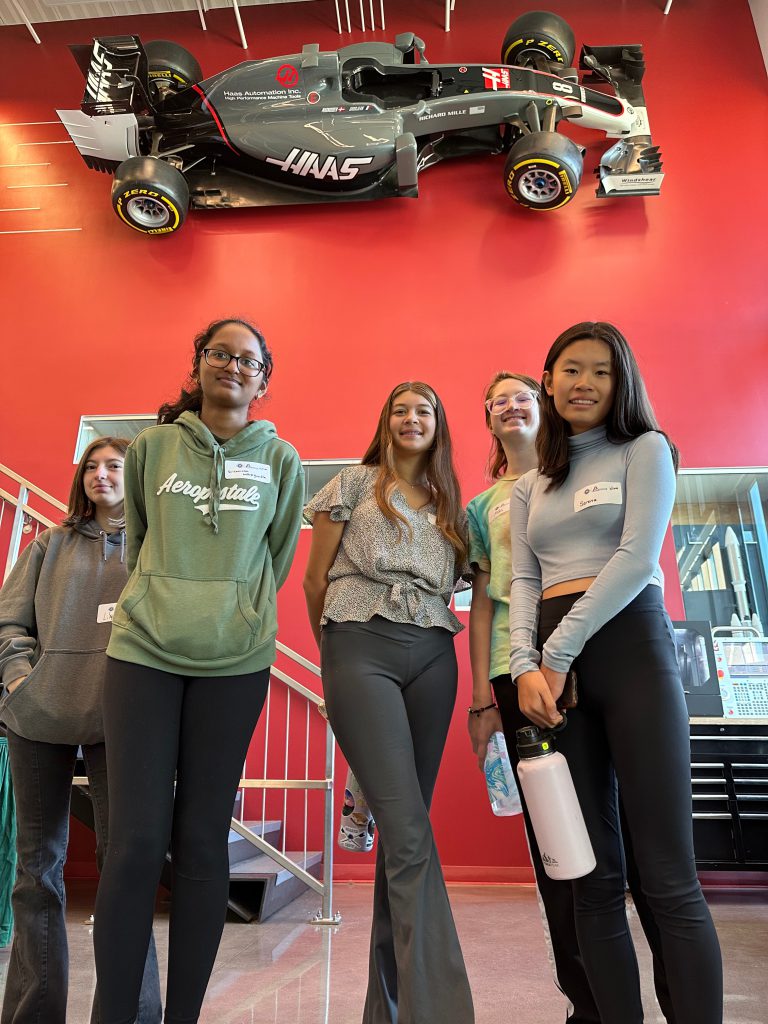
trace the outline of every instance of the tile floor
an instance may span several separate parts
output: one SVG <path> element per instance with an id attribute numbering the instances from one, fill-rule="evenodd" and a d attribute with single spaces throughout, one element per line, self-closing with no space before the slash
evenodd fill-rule
<path id="1" fill-rule="evenodd" d="M 341 883 L 336 885 L 335 902 L 344 917 L 340 928 L 315 927 L 307 921 L 317 907 L 317 897 L 308 893 L 263 924 L 227 923 L 200 1024 L 360 1024 L 366 975 L 371 889 L 369 885 Z M 477 1024 L 563 1024 L 566 1006 L 550 979 L 534 890 L 524 886 L 452 886 L 451 896 L 475 998 Z M 726 1024 L 764 1024 L 768 1018 L 768 892 L 748 896 L 718 894 L 710 900 L 725 956 Z M 67 1024 L 87 1024 L 94 982 L 90 927 L 87 922 L 93 903 L 93 886 L 85 883 L 70 884 L 68 913 L 71 960 L 70 1000 Z M 647 1024 L 662 1024 L 663 1019 L 652 995 L 649 954 L 641 937 L 638 941 Z M 167 944 L 167 916 L 161 908 L 155 923 L 161 972 L 165 971 Z M 3 987 L 9 951 L 0 951 L 0 991 Z"/>

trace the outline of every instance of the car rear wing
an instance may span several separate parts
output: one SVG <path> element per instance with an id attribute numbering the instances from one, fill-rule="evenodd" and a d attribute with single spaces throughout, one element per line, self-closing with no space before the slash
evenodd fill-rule
<path id="1" fill-rule="evenodd" d="M 598 198 L 632 195 L 659 195 L 664 176 L 660 148 L 653 144 L 642 83 L 645 70 L 645 61 L 642 46 L 638 44 L 590 47 L 583 45 L 579 60 L 579 68 L 585 73 L 583 77 L 584 85 L 603 81 L 609 83 L 636 116 L 630 132 L 604 153 L 596 172 L 598 183 L 596 194 Z"/>
<path id="2" fill-rule="evenodd" d="M 95 38 L 92 44 L 75 44 L 70 48 L 85 78 L 84 94 L 79 110 L 60 110 L 56 112 L 87 165 L 94 170 L 111 173 L 127 158 L 139 154 L 138 118 L 152 110 L 148 94 L 148 63 L 143 46 L 138 36 L 113 36 Z"/>
<path id="3" fill-rule="evenodd" d="M 137 35 L 96 37 L 92 44 L 75 44 L 70 48 L 85 78 L 85 87 L 81 107 L 82 112 L 90 116 L 134 113 L 138 115 L 151 113 L 152 108 L 148 93 L 148 62 L 143 46 Z"/>

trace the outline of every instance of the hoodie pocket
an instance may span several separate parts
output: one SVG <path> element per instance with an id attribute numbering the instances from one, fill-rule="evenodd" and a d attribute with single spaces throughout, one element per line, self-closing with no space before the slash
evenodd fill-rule
<path id="1" fill-rule="evenodd" d="M 253 609 L 245 582 L 228 579 L 192 579 L 146 573 L 141 576 L 134 591 L 122 603 L 122 616 L 116 616 L 116 624 L 124 616 L 129 619 L 128 627 L 144 635 L 151 644 L 171 656 L 201 664 L 242 657 L 261 642 L 261 620 Z"/>
<path id="2" fill-rule="evenodd" d="M 77 745 L 103 742 L 102 703 L 104 675 L 106 663 L 104 649 L 80 652 L 50 650 L 45 652 L 19 687 L 5 696 L 0 704 L 0 719 L 15 732 L 28 739 L 43 742 Z"/>

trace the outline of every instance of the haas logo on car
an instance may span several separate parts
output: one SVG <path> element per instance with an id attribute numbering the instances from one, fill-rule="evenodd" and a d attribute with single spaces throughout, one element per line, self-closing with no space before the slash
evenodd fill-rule
<path id="1" fill-rule="evenodd" d="M 485 88 L 497 91 L 500 89 L 510 89 L 510 71 L 506 68 L 497 68 L 483 67 L 482 70 Z"/>
<path id="2" fill-rule="evenodd" d="M 130 83 L 122 83 L 122 87 L 115 79 L 125 70 L 112 64 L 99 41 L 95 40 L 92 52 L 90 66 L 87 77 L 87 91 L 89 98 L 95 102 L 109 101 L 115 98 L 115 88 L 130 88 Z"/>
<path id="3" fill-rule="evenodd" d="M 335 156 L 331 155 L 323 159 L 316 153 L 294 148 L 284 160 L 267 157 L 266 162 L 276 165 L 284 172 L 289 172 L 302 177 L 311 176 L 319 180 L 329 179 L 336 180 L 350 180 L 356 177 L 361 169 L 373 162 L 373 157 L 348 157 L 340 161 Z"/>

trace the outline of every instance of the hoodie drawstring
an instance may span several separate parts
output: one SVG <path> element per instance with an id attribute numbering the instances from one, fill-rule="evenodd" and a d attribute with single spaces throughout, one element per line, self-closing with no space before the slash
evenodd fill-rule
<path id="1" fill-rule="evenodd" d="M 209 522 L 213 528 L 214 534 L 218 534 L 218 516 L 221 486 L 224 475 L 225 465 L 225 449 L 214 442 L 213 449 L 213 459 L 209 484 L 210 494 L 208 510 L 203 516 L 204 520 Z"/>
<path id="2" fill-rule="evenodd" d="M 125 562 L 126 539 L 125 529 L 120 529 L 120 560 L 121 564 Z M 107 547 L 109 534 L 103 530 L 99 530 L 99 535 L 102 539 L 103 549 L 103 559 L 106 563 L 108 556 L 108 551 Z"/>

